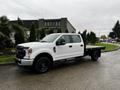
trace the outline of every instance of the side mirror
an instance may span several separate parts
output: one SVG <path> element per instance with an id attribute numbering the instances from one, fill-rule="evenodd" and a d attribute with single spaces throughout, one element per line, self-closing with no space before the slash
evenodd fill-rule
<path id="1" fill-rule="evenodd" d="M 56 44 L 57 45 L 65 45 L 66 43 L 64 39 L 61 39 L 57 41 Z"/>

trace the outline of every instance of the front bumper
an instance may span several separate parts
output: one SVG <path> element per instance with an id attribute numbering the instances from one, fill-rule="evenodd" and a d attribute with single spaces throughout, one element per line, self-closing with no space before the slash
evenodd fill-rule
<path id="1" fill-rule="evenodd" d="M 20 59 L 16 58 L 16 61 L 15 61 L 17 65 L 22 66 L 32 66 L 33 64 L 33 59 Z"/>

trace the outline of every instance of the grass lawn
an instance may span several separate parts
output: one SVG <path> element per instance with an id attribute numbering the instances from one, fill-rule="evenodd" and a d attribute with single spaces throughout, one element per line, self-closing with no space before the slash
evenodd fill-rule
<path id="1" fill-rule="evenodd" d="M 3 55 L 1 56 L 0 57 L 0 63 L 13 62 L 15 61 L 15 56 L 11 55 Z"/>
<path id="2" fill-rule="evenodd" d="M 106 43 L 97 43 L 94 45 L 101 46 L 105 46 L 106 47 L 105 50 L 102 51 L 112 51 L 118 49 L 120 47 L 118 45 Z"/>

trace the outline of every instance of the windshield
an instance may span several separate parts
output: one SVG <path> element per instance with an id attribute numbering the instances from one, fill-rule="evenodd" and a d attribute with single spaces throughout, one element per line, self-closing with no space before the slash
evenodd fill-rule
<path id="1" fill-rule="evenodd" d="M 48 35 L 41 40 L 41 42 L 52 42 L 60 35 L 58 34 L 50 34 L 52 35 Z"/>

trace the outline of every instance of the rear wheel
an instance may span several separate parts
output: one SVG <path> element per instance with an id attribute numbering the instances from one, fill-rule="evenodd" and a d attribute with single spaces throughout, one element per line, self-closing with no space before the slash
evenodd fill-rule
<path id="1" fill-rule="evenodd" d="M 93 61 L 97 61 L 99 57 L 99 52 L 100 51 L 96 50 L 92 52 L 91 57 L 92 62 Z"/>
<path id="2" fill-rule="evenodd" d="M 48 57 L 39 57 L 41 58 L 37 59 L 34 65 L 34 68 L 37 73 L 44 73 L 48 71 L 49 71 L 50 67 L 51 66 L 50 61 Z"/>

